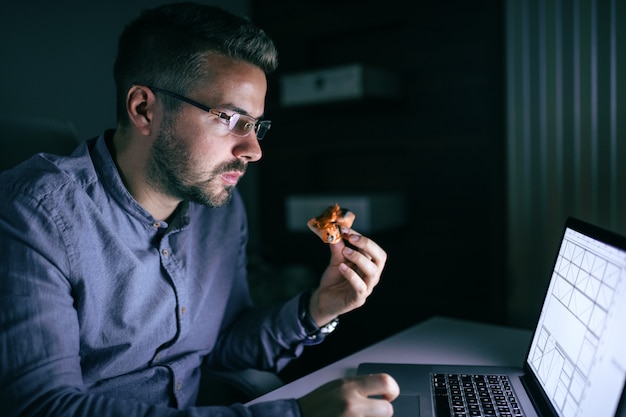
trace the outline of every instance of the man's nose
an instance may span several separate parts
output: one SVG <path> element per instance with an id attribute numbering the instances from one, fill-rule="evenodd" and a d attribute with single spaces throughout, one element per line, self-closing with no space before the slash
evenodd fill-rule
<path id="1" fill-rule="evenodd" d="M 239 141 L 235 145 L 233 151 L 233 155 L 238 158 L 245 160 L 249 162 L 254 162 L 259 160 L 262 156 L 262 152 L 259 141 L 256 136 L 255 132 L 251 132 L 251 133 L 243 137 L 238 137 Z"/>

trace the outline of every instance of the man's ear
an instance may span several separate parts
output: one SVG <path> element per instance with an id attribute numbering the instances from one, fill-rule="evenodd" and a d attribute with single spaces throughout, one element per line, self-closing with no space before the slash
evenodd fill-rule
<path id="1" fill-rule="evenodd" d="M 128 116 L 131 123 L 142 134 L 148 136 L 151 134 L 154 117 L 155 97 L 154 93 L 149 89 L 143 86 L 133 85 L 127 93 L 126 104 Z"/>

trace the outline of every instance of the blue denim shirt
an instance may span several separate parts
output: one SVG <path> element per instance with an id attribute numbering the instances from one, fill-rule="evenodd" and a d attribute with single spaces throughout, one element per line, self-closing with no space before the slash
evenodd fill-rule
<path id="1" fill-rule="evenodd" d="M 230 204 L 221 208 L 209 208 L 191 203 L 182 203 L 170 222 L 157 221 L 132 198 L 123 184 L 106 144 L 110 132 L 81 144 L 71 157 L 38 155 L 0 176 L 0 406 L 4 416 L 273 416 L 299 416 L 295 399 L 250 406 L 195 407 L 201 365 L 216 369 L 254 368 L 277 371 L 301 352 L 306 333 L 298 319 L 298 298 L 262 311 L 252 309 L 246 275 L 247 223 L 241 196 L 236 192 Z"/>

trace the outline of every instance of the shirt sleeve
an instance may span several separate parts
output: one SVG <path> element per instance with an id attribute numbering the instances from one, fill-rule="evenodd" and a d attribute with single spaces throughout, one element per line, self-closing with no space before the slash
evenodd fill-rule
<path id="1" fill-rule="evenodd" d="M 216 345 L 207 358 L 206 365 L 213 369 L 239 369 L 252 368 L 277 372 L 281 370 L 292 360 L 300 356 L 304 348 L 307 334 L 299 319 L 299 310 L 300 294 L 284 303 L 260 309 L 249 309 L 245 311 L 228 327 L 222 331 Z"/>
<path id="2" fill-rule="evenodd" d="M 21 194 L 12 195 L 4 189 L 0 205 L 0 400 L 3 417 L 23 416 L 88 417 L 147 416 L 250 417 L 299 416 L 297 402 L 293 399 L 266 403 L 250 406 L 234 405 L 230 407 L 201 407 L 179 410 L 169 407 L 119 399 L 91 393 L 84 385 L 81 367 L 79 322 L 74 294 L 76 289 L 70 284 L 72 256 L 71 248 L 64 242 L 62 228 L 71 226 L 61 221 L 52 206 L 43 201 L 31 199 Z"/>

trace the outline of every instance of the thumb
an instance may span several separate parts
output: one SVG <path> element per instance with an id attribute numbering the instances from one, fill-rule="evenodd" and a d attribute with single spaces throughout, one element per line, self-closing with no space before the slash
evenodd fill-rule
<path id="1" fill-rule="evenodd" d="M 400 393 L 400 389 L 398 384 L 395 379 L 388 374 L 384 373 L 378 374 L 364 375 L 359 377 L 358 381 L 361 385 L 361 394 L 367 397 L 374 396 L 381 396 L 384 400 L 393 401 Z"/>
<path id="2" fill-rule="evenodd" d="M 346 245 L 345 240 L 349 235 L 350 229 L 342 226 L 340 230 L 342 238 L 334 243 L 328 245 L 330 249 L 332 259 L 339 259 L 339 262 L 342 262 L 343 258 L 342 252 Z"/>
<path id="3" fill-rule="evenodd" d="M 342 238 L 341 240 L 340 240 L 333 244 L 329 244 L 332 259 L 333 258 L 342 260 L 343 256 L 342 252 L 345 247 L 345 243 Z"/>

